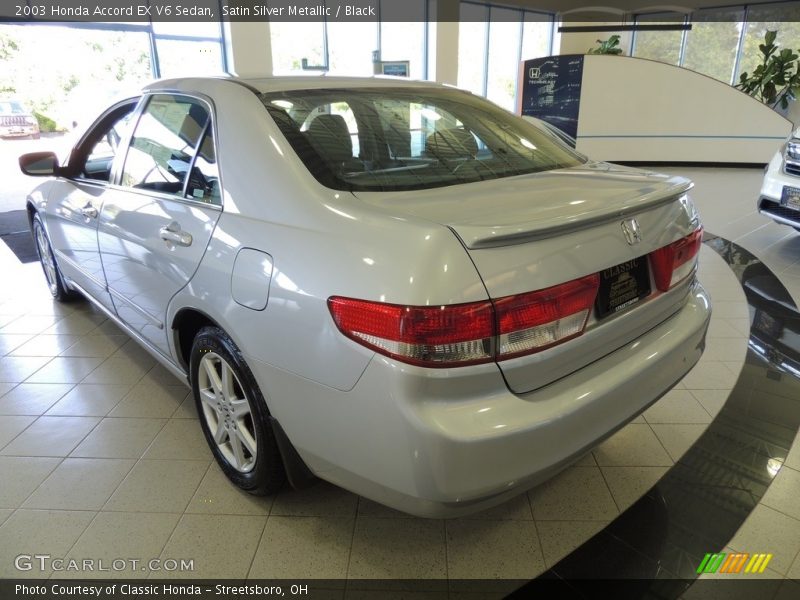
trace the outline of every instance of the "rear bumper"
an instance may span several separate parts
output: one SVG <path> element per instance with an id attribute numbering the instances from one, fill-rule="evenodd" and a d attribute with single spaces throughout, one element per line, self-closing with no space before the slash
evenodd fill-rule
<path id="1" fill-rule="evenodd" d="M 636 340 L 568 376 L 528 394 L 511 394 L 495 364 L 450 371 L 418 368 L 375 356 L 351 392 L 338 392 L 286 374 L 268 373 L 263 362 L 254 369 L 263 386 L 272 381 L 270 408 L 311 470 L 322 478 L 399 510 L 426 517 L 456 517 L 498 504 L 552 476 L 643 411 L 682 378 L 701 357 L 711 310 L 707 294 L 698 283 L 691 288 L 686 304 L 678 312 Z"/>

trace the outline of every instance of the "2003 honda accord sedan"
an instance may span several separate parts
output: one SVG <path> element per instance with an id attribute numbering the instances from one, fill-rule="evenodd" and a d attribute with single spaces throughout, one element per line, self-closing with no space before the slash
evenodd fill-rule
<path id="1" fill-rule="evenodd" d="M 685 179 L 590 161 L 563 143 L 551 130 L 513 115 L 474 95 L 432 83 L 391 80 L 308 77 L 253 80 L 202 78 L 158 81 L 103 113 L 61 163 L 52 152 L 20 157 L 24 173 L 49 177 L 27 199 L 31 225 L 51 293 L 59 301 L 83 294 L 193 389 L 203 431 L 218 462 L 233 483 L 255 494 L 272 493 L 287 479 L 296 486 L 316 476 L 390 506 L 421 516 L 457 516 L 498 504 L 558 472 L 644 410 L 680 380 L 701 356 L 710 314 L 710 302 L 695 276 L 702 231 Z"/>

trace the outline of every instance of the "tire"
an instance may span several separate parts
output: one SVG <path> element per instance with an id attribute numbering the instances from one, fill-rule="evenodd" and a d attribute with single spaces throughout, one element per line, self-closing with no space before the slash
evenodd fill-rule
<path id="1" fill-rule="evenodd" d="M 35 213 L 32 220 L 32 234 L 41 265 L 46 279 L 49 290 L 54 299 L 60 302 L 69 302 L 81 298 L 80 294 L 70 289 L 66 284 L 58 266 L 47 234 L 40 217 L 38 213 Z"/>
<path id="2" fill-rule="evenodd" d="M 229 480 L 244 491 L 260 496 L 274 493 L 284 485 L 286 477 L 280 453 L 271 427 L 268 422 L 268 412 L 265 400 L 239 349 L 226 333 L 218 327 L 207 326 L 201 329 L 194 339 L 190 359 L 190 371 L 193 394 L 203 432 L 215 458 Z"/>
<path id="3" fill-rule="evenodd" d="M 31 140 L 36 140 L 40 139 L 40 133 L 34 133 L 36 134 L 31 134 L 30 137 Z"/>

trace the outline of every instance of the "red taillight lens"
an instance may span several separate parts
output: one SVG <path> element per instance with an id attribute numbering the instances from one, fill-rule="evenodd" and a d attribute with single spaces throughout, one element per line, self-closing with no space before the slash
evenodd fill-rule
<path id="1" fill-rule="evenodd" d="M 346 336 L 381 353 L 412 364 L 435 367 L 474 364 L 493 360 L 492 343 L 494 335 L 494 314 L 490 301 L 483 302 L 431 307 L 413 307 L 337 297 L 328 299 L 329 308 L 337 326 Z"/>
<path id="2" fill-rule="evenodd" d="M 568 340 L 582 333 L 596 297 L 599 285 L 599 276 L 595 274 L 539 291 L 501 298 L 495 302 L 498 324 L 499 341 L 498 348 L 498 359 L 506 359 L 544 349 Z"/>
<path id="3" fill-rule="evenodd" d="M 328 301 L 329 309 L 337 326 L 347 337 L 380 353 L 411 364 L 432 367 L 462 366 L 505 359 L 542 350 L 580 335 L 584 328 L 599 286 L 599 276 L 595 274 L 536 292 L 500 298 L 493 305 L 490 301 L 432 307 L 406 306 L 332 296 Z"/>
<path id="4" fill-rule="evenodd" d="M 656 285 L 661 292 L 666 291 L 690 275 L 696 266 L 696 257 L 702 243 L 703 230 L 702 226 L 689 235 L 651 253 L 650 258 Z"/>

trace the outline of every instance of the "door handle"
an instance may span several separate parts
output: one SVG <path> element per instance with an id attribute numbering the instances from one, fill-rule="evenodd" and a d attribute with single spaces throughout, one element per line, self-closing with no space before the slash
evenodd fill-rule
<path id="1" fill-rule="evenodd" d="M 83 216 L 87 218 L 96 218 L 98 215 L 98 210 L 90 204 L 88 204 L 79 210 Z"/>
<path id="2" fill-rule="evenodd" d="M 192 235 L 189 233 L 181 230 L 180 225 L 176 222 L 171 222 L 168 226 L 162 227 L 159 231 L 160 238 L 165 241 L 173 243 L 177 245 L 187 247 L 191 245 L 193 241 Z"/>

